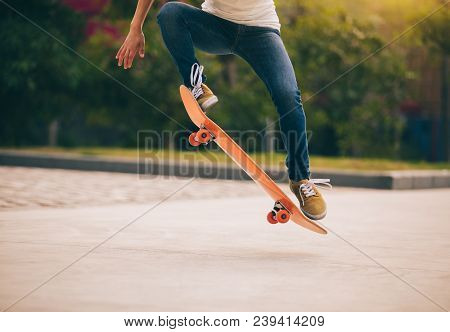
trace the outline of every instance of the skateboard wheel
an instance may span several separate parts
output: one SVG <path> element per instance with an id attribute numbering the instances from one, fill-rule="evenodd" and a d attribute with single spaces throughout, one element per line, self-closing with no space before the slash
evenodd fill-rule
<path id="1" fill-rule="evenodd" d="M 205 129 L 201 129 L 197 132 L 196 137 L 197 141 L 201 143 L 205 144 L 209 142 L 211 138 L 211 134 Z"/>
<path id="2" fill-rule="evenodd" d="M 270 211 L 267 215 L 267 221 L 271 224 L 277 224 L 278 222 L 275 218 L 275 213 L 272 211 Z"/>
<path id="3" fill-rule="evenodd" d="M 290 217 L 289 213 L 287 211 L 283 210 L 279 210 L 276 214 L 276 220 L 280 223 L 287 223 L 289 221 Z"/>
<path id="4" fill-rule="evenodd" d="M 196 140 L 196 134 L 198 133 L 194 132 L 190 134 L 188 139 L 190 144 L 193 146 L 199 146 L 201 143 Z"/>

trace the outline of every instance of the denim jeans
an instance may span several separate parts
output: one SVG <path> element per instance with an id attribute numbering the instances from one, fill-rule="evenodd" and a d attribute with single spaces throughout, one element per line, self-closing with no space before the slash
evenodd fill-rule
<path id="1" fill-rule="evenodd" d="M 280 118 L 280 126 L 284 143 L 287 151 L 286 165 L 288 169 L 289 178 L 294 181 L 310 178 L 307 135 L 306 134 L 306 120 L 300 93 L 292 64 L 281 39 L 279 31 L 270 28 L 242 25 L 218 17 L 186 4 L 177 2 L 169 2 L 162 7 L 158 15 L 158 22 L 160 26 L 163 39 L 176 64 L 186 86 L 191 87 L 190 78 L 191 68 L 194 63 L 199 63 L 195 55 L 195 48 L 217 55 L 235 54 L 246 60 L 265 84 L 275 105 Z"/>

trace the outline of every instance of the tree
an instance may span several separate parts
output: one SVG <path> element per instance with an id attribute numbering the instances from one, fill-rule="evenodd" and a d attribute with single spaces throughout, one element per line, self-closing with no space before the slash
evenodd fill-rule
<path id="1" fill-rule="evenodd" d="M 339 7 L 326 7 L 314 1 L 305 0 L 284 1 L 280 8 L 280 12 L 285 21 L 283 35 L 302 87 L 309 127 L 313 132 L 310 146 L 312 153 L 331 155 L 342 154 L 357 156 L 372 156 L 397 157 L 400 146 L 401 119 L 396 113 L 396 108 L 402 97 L 405 75 L 405 69 L 401 59 L 394 50 L 386 49 L 358 65 L 348 72 L 347 70 L 384 45 L 384 39 L 373 29 L 372 25 L 351 17 L 347 12 Z M 374 138 L 369 142 L 368 137 Z M 345 71 L 347 75 L 341 76 Z"/>
<path id="2" fill-rule="evenodd" d="M 440 151 L 441 149 L 440 158 L 443 161 L 449 161 L 450 154 L 449 149 L 449 73 L 450 38 L 447 37 L 450 30 L 450 15 L 447 2 L 447 5 L 439 12 L 434 15 L 421 26 L 421 35 L 424 43 L 430 46 L 434 56 L 440 58 L 441 65 L 441 99 L 440 122 L 440 137 L 439 141 L 441 144 Z"/>
<path id="3" fill-rule="evenodd" d="M 2 101 L 0 129 L 0 140 L 3 145 L 43 144 L 47 143 L 47 127 L 55 117 L 63 116 L 64 109 L 74 101 L 73 94 L 80 79 L 80 68 L 74 60 L 74 55 L 65 49 L 47 34 L 9 8 L 0 3 L 3 8 L 0 12 L 0 39 L 2 43 L 0 50 L 0 70 L 2 74 L 0 78 L 0 97 Z M 83 38 L 84 22 L 83 18 L 56 0 L 18 0 L 13 3 L 16 10 L 70 47 L 77 48 Z"/>
<path id="4" fill-rule="evenodd" d="M 3 43 L 0 52 L 0 66 L 3 71 L 0 94 L 6 106 L 2 111 L 4 120 L 0 126 L 1 144 L 44 144 L 46 140 L 46 127 L 56 118 L 61 121 L 60 145 L 109 145 L 136 146 L 136 132 L 141 129 L 174 130 L 192 127 L 179 98 L 178 89 L 181 79 L 161 39 L 153 9 L 144 27 L 147 40 L 145 60 L 138 60 L 128 72 L 118 68 L 114 56 L 129 28 L 129 23 L 134 10 L 130 3 L 118 0 L 64 1 L 76 6 L 93 2 L 88 12 L 77 13 L 55 0 L 29 1 L 17 1 L 19 9 L 73 48 L 96 66 L 87 63 L 9 10 L 1 12 L 0 33 Z M 283 24 L 281 33 L 293 62 L 302 90 L 309 127 L 314 133 L 311 144 L 312 153 L 334 155 L 340 154 L 359 155 L 396 156 L 399 146 L 400 120 L 394 111 L 403 92 L 404 70 L 401 57 L 392 50 L 386 50 L 362 64 L 317 95 L 313 95 L 354 64 L 384 44 L 384 40 L 364 18 L 355 20 L 346 12 L 334 6 L 324 6 L 312 0 L 286 0 L 277 2 L 279 15 Z M 219 57 L 198 52 L 198 56 L 207 69 L 208 82 L 222 101 L 212 116 L 226 129 L 245 130 L 262 130 L 267 124 L 267 119 L 276 120 L 277 114 L 265 86 L 249 66 L 242 59 L 233 56 Z M 150 102 L 152 106 L 135 95 L 137 94 Z M 168 115 L 169 119 L 156 109 Z"/>

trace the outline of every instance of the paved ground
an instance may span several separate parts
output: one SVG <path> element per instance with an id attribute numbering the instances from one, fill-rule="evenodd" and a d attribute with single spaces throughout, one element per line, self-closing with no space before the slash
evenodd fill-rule
<path id="1" fill-rule="evenodd" d="M 162 199 L 177 189 L 186 179 L 144 176 L 116 173 L 57 170 L 34 168 L 10 167 L 0 167 L 0 211 L 7 209 L 46 207 L 68 207 L 110 205 L 125 203 L 145 203 Z M 220 181 L 204 179 L 197 179 L 181 194 L 176 199 L 195 199 L 213 197 L 232 197 L 243 191 L 248 195 L 261 195 L 260 189 L 251 182 Z"/>
<path id="2" fill-rule="evenodd" d="M 450 190 L 394 191 L 335 189 L 327 194 L 329 205 L 329 216 L 324 223 L 331 230 L 328 236 L 315 235 L 291 223 L 273 226 L 265 223 L 265 213 L 271 206 L 271 202 L 252 182 L 243 182 L 157 178 L 140 180 L 134 175 L 0 167 L 0 309 L 14 311 L 56 310 L 69 311 L 312 311 L 368 310 L 373 311 L 437 311 L 450 309 Z"/>

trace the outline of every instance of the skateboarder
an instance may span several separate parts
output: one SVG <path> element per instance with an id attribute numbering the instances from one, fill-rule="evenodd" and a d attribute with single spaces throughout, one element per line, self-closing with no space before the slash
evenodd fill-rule
<path id="1" fill-rule="evenodd" d="M 280 36 L 280 25 L 273 0 L 205 0 L 200 9 L 181 2 L 168 2 L 161 9 L 157 17 L 163 39 L 178 68 L 185 85 L 189 88 L 203 110 L 206 111 L 218 102 L 218 98 L 205 83 L 204 69 L 195 56 L 195 47 L 206 52 L 214 54 L 235 54 L 246 60 L 265 84 L 271 96 L 280 117 L 280 125 L 284 142 L 288 153 L 286 163 L 290 180 L 290 188 L 296 196 L 305 215 L 314 220 L 323 219 L 326 214 L 326 204 L 316 185 L 331 187 L 329 180 L 310 179 L 308 147 L 306 132 L 306 120 L 300 93 L 292 64 Z M 130 27 L 129 33 L 116 56 L 119 65 L 129 70 L 137 53 L 143 59 L 145 40 L 142 30 L 143 23 L 154 0 L 139 0 Z"/>

